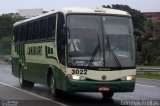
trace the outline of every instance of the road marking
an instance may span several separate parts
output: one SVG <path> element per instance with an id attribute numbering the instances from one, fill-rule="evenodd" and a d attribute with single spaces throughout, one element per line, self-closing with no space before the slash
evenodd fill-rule
<path id="1" fill-rule="evenodd" d="M 65 104 L 64 104 L 60 102 L 55 101 L 51 99 L 38 95 L 34 93 L 32 93 L 28 91 L 26 91 L 22 89 L 9 85 L 2 82 L 0 82 L 0 84 L 1 84 L 8 87 L 21 91 L 29 94 L 37 97 L 51 102 L 64 106 L 69 106 Z"/>
<path id="2" fill-rule="evenodd" d="M 139 86 L 151 87 L 155 87 L 157 86 L 152 86 L 139 84 L 135 84 Z"/>

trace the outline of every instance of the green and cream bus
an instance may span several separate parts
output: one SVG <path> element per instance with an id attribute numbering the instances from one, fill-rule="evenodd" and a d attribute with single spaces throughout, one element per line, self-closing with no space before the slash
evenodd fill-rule
<path id="1" fill-rule="evenodd" d="M 37 83 L 45 85 L 49 87 L 54 96 L 58 95 L 58 93 L 62 91 L 71 92 L 101 92 L 104 98 L 111 98 L 115 92 L 133 92 L 135 85 L 136 66 L 135 59 L 135 41 L 133 33 L 133 28 L 131 16 L 127 12 L 119 10 L 102 8 L 67 8 L 54 11 L 53 11 L 28 19 L 20 21 L 14 24 L 13 29 L 12 54 L 12 72 L 14 76 L 18 77 L 21 87 L 27 87 L 32 88 L 36 82 Z"/>

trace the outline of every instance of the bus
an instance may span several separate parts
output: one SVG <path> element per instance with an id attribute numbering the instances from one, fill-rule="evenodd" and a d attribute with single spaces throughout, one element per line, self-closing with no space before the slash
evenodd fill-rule
<path id="1" fill-rule="evenodd" d="M 112 98 L 113 94 L 117 92 L 133 92 L 135 85 L 136 68 L 135 55 L 135 39 L 133 33 L 133 29 L 132 18 L 130 14 L 124 11 L 114 9 L 102 8 L 81 8 L 75 7 L 73 8 L 65 8 L 53 11 L 37 16 L 24 20 L 17 22 L 13 25 L 12 55 L 12 74 L 18 78 L 21 87 L 25 87 L 30 88 L 34 87 L 34 83 L 42 84 L 48 86 L 50 90 L 55 97 L 59 95 L 60 92 L 100 92 L 104 98 Z"/>

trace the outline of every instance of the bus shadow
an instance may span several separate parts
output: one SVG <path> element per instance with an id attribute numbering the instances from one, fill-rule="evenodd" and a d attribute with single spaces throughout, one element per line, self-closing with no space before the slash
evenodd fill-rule
<path id="1" fill-rule="evenodd" d="M 107 100 L 102 97 L 100 93 L 87 93 L 89 92 L 83 93 L 71 93 L 61 92 L 56 98 L 49 92 L 48 88 L 44 86 L 39 85 L 37 86 L 36 86 L 32 89 L 24 89 L 26 90 L 37 94 L 47 98 L 54 99 L 52 100 L 56 101 L 66 104 L 70 106 L 107 106 L 105 105 L 110 106 L 120 106 L 120 101 L 119 101 L 112 99 Z"/>
<path id="2" fill-rule="evenodd" d="M 98 95 L 98 92 L 97 95 L 92 95 L 92 93 L 68 93 L 64 92 L 57 98 L 53 98 L 60 102 L 67 104 L 70 106 L 107 106 L 105 105 L 110 106 L 120 106 L 120 102 L 117 101 L 113 99 L 109 99 L 107 100 L 102 97 Z"/>

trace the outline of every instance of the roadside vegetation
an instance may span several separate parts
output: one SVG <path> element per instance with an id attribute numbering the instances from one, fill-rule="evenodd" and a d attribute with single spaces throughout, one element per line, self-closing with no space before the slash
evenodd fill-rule
<path id="1" fill-rule="evenodd" d="M 23 19 L 22 17 L 16 16 L 18 17 L 13 17 L 7 14 L 2 14 L 4 15 L 0 16 L 0 63 L 10 63 L 11 59 L 11 46 L 12 36 L 11 38 L 12 32 L 12 27 L 14 23 L 18 21 Z"/>
<path id="2" fill-rule="evenodd" d="M 0 56 L 5 55 L 10 55 L 11 53 L 11 42 L 12 28 L 13 24 L 19 20 L 23 19 L 24 18 L 17 16 L 19 17 L 13 17 L 9 15 L 5 14 L 4 13 L 1 17 L 0 15 Z"/>
<path id="3" fill-rule="evenodd" d="M 136 77 L 139 78 L 144 78 L 155 79 L 159 79 L 160 81 L 160 74 L 156 73 L 137 73 Z"/>

